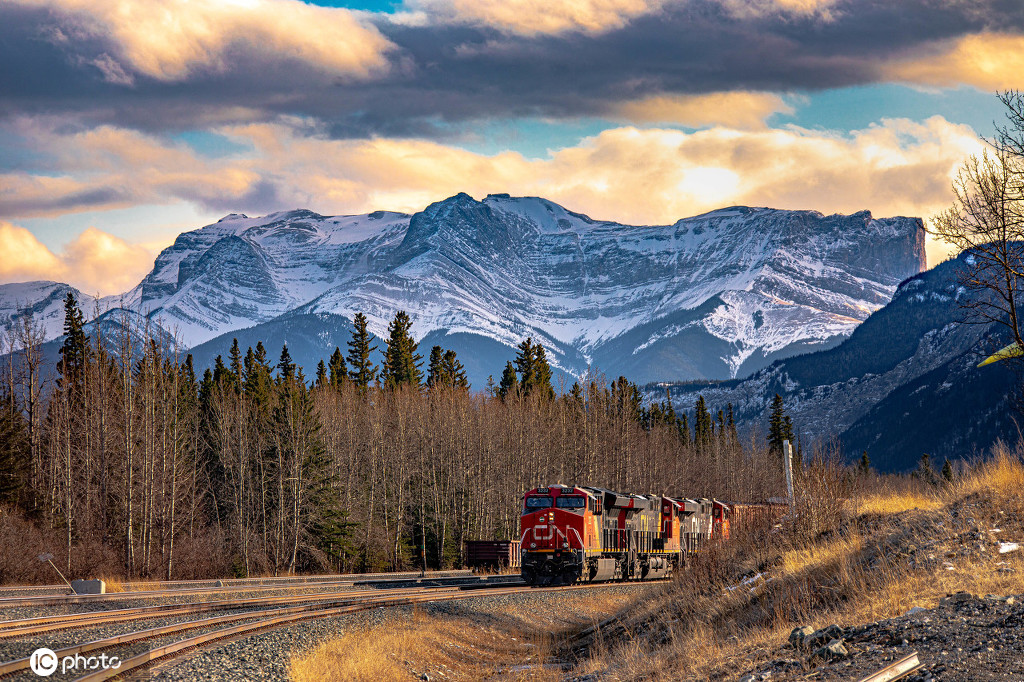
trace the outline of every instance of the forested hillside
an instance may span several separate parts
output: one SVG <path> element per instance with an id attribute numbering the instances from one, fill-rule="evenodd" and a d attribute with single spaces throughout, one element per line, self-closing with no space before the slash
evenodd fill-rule
<path id="1" fill-rule="evenodd" d="M 517 361 L 494 371 L 501 381 L 476 394 L 468 390 L 462 365 L 454 352 L 435 346 L 424 361 L 405 313 L 396 313 L 387 339 L 374 339 L 359 314 L 350 341 L 314 368 L 297 367 L 288 350 L 231 345 L 202 376 L 197 376 L 190 356 L 179 357 L 170 343 L 125 320 L 110 327 L 87 327 L 72 294 L 65 300 L 65 333 L 56 367 L 47 368 L 29 318 L 12 337 L 14 347 L 6 365 L 0 419 L 0 582 L 54 579 L 34 557 L 48 551 L 73 576 L 96 575 L 180 578 L 328 570 L 365 570 L 458 565 L 463 539 L 517 537 L 521 492 L 541 483 L 576 482 L 632 491 L 757 500 L 780 492 L 778 456 L 739 442 L 730 412 L 679 414 L 661 403 L 644 409 L 636 386 L 623 378 L 610 383 L 596 376 L 555 395 L 545 349 L 528 339 L 519 344 Z M 385 358 L 379 367 L 372 362 L 377 346 Z"/>

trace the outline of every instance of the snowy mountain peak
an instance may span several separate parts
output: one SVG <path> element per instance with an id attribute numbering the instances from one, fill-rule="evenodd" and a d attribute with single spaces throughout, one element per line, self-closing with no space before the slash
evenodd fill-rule
<path id="1" fill-rule="evenodd" d="M 919 218 L 874 219 L 867 211 L 848 216 L 736 206 L 660 226 L 633 226 L 594 220 L 543 198 L 492 194 L 479 201 L 462 192 L 411 215 L 381 211 L 365 215 L 326 217 L 305 208 L 258 217 L 232 214 L 211 225 L 181 235 L 157 257 L 153 270 L 125 299 L 191 346 L 284 316 L 308 314 L 321 321 L 366 313 L 372 331 L 381 336 L 397 309 L 410 312 L 416 336 L 442 340 L 449 347 L 476 353 L 506 353 L 528 335 L 550 347 L 553 361 L 566 372 L 581 374 L 589 365 L 636 380 L 727 377 L 747 374 L 777 357 L 839 342 L 865 317 L 890 299 L 898 282 L 924 268 L 924 234 Z M 0 301 L 12 306 L 13 294 L 0 289 Z M 46 298 L 42 292 L 28 296 L 38 302 Z"/>

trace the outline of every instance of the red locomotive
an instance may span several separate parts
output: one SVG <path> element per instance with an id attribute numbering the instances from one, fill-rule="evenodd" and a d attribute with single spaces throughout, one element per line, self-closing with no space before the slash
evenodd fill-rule
<path id="1" fill-rule="evenodd" d="M 685 562 L 685 557 L 716 537 L 728 538 L 730 506 L 716 500 L 702 499 L 677 499 L 661 496 L 618 493 L 593 487 L 555 485 L 535 488 L 524 495 L 524 506 L 521 518 L 521 574 L 528 584 L 572 583 L 577 581 L 644 580 L 668 577 Z"/>

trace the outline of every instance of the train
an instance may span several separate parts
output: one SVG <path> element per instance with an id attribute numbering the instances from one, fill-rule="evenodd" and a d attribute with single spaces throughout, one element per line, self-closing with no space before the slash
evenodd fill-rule
<path id="1" fill-rule="evenodd" d="M 524 494 L 520 528 L 521 576 L 530 585 L 572 584 L 578 582 L 645 580 L 668 578 L 684 566 L 688 557 L 717 538 L 729 539 L 732 506 L 715 499 L 696 499 L 614 492 L 600 488 L 562 484 L 534 488 Z"/>

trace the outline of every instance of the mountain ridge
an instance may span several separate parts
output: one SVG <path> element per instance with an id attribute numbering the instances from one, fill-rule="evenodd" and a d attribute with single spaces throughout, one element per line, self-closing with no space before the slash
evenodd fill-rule
<path id="1" fill-rule="evenodd" d="M 554 365 L 576 377 L 592 366 L 641 381 L 675 378 L 724 378 L 755 371 L 774 358 L 836 344 L 891 297 L 899 281 L 925 267 L 923 225 L 918 218 L 874 218 L 866 210 L 848 216 L 755 207 L 728 207 L 664 225 L 632 226 L 592 219 L 543 198 L 492 194 L 479 201 L 462 192 L 413 214 L 379 211 L 355 216 L 324 216 L 304 208 L 255 218 L 231 213 L 215 223 L 182 234 L 156 258 L 152 271 L 131 291 L 99 301 L 132 307 L 180 338 L 184 347 L 197 348 L 240 330 L 285 320 L 290 313 L 307 315 L 305 333 L 333 338 L 344 336 L 344 323 L 360 311 L 368 316 L 371 331 L 382 337 L 396 310 L 408 310 L 416 337 L 460 339 L 454 350 L 482 344 L 490 348 L 486 362 L 498 373 L 517 342 L 530 335 L 551 348 Z M 480 388 L 486 375 L 474 375 L 472 384 Z M 486 338 L 507 350 L 499 354 Z"/>

